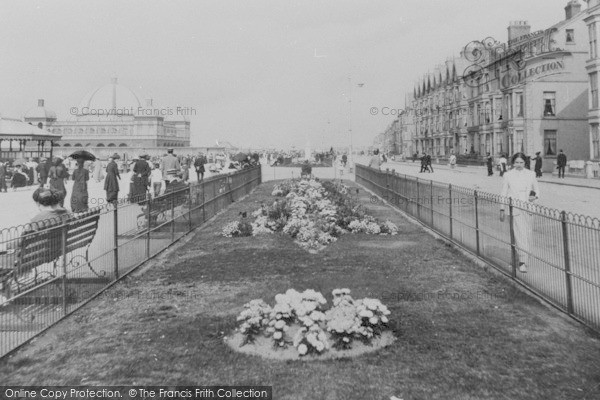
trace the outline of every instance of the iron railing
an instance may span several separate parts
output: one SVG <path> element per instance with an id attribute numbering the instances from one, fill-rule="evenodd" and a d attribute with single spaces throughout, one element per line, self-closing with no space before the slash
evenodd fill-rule
<path id="1" fill-rule="evenodd" d="M 83 214 L 71 215 L 64 219 L 57 219 L 0 230 L 0 357 L 5 356 L 80 307 L 136 268 L 174 243 L 260 184 L 261 166 L 228 175 L 218 175 L 154 198 L 144 198 L 136 202 L 127 202 L 91 210 Z"/>
<path id="2" fill-rule="evenodd" d="M 485 192 L 395 173 L 395 171 L 381 171 L 361 165 L 356 166 L 356 181 L 441 235 L 476 255 L 561 310 L 600 333 L 600 219 L 548 208 L 532 203 L 523 203 Z M 526 262 L 527 273 L 518 272 L 519 262 Z M 506 218 L 503 223 L 499 217 L 501 207 L 505 209 Z"/>

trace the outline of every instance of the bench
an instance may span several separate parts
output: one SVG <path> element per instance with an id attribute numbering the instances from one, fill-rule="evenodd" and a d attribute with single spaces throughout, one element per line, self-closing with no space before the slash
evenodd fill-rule
<path id="1" fill-rule="evenodd" d="M 17 293 L 43 282 L 58 276 L 59 261 L 64 261 L 68 269 L 72 270 L 85 263 L 96 276 L 105 277 L 105 272 L 98 274 L 89 263 L 89 247 L 96 233 L 100 216 L 100 209 L 78 215 L 59 224 L 51 221 L 45 221 L 53 224 L 38 230 L 24 232 L 19 239 L 19 245 L 15 252 L 16 258 L 13 268 L 0 268 L 0 292 L 7 294 L 7 298 L 11 297 L 12 287 L 16 285 Z M 52 263 L 52 271 L 45 271 L 38 273 L 37 267 Z M 71 254 L 78 249 L 85 249 L 85 256 Z M 23 277 L 33 270 L 33 276 Z"/>
<path id="2" fill-rule="evenodd" d="M 150 199 L 140 202 L 142 213 L 138 214 L 137 219 L 137 225 L 139 229 L 151 228 L 156 226 L 160 223 L 167 222 L 167 213 L 189 203 L 189 188 L 183 188 L 180 190 L 166 193 L 153 199 Z"/>

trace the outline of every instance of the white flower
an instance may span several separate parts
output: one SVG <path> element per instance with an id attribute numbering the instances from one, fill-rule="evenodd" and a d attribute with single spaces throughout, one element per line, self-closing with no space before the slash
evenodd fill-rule
<path id="1" fill-rule="evenodd" d="M 388 319 L 386 316 L 382 316 L 381 319 L 382 322 L 384 323 L 388 323 L 389 320 Z"/>
<path id="2" fill-rule="evenodd" d="M 275 324 L 275 328 L 278 329 L 282 329 L 286 324 L 285 325 L 285 321 L 282 320 L 278 320 Z"/>
<path id="3" fill-rule="evenodd" d="M 300 344 L 298 347 L 298 351 L 300 355 L 305 355 L 307 353 L 308 349 L 308 347 L 304 344 Z"/>
<path id="4" fill-rule="evenodd" d="M 274 339 L 281 339 L 283 335 L 282 332 L 277 331 L 277 332 L 274 333 L 273 336 Z"/>
<path id="5" fill-rule="evenodd" d="M 369 319 L 369 322 L 374 325 L 376 325 L 378 323 L 379 319 L 375 316 Z"/>

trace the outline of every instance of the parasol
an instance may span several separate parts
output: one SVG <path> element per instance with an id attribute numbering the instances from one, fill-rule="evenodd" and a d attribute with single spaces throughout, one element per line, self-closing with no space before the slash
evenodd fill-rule
<path id="1" fill-rule="evenodd" d="M 21 166 L 25 165 L 27 161 L 23 158 L 20 158 L 15 160 L 14 159 L 13 164 L 14 166 L 21 165 Z"/>
<path id="2" fill-rule="evenodd" d="M 73 153 L 68 157 L 70 157 L 74 159 L 78 159 L 80 158 L 86 160 L 93 161 L 97 160 L 95 156 L 89 152 L 84 150 L 78 150 Z"/>

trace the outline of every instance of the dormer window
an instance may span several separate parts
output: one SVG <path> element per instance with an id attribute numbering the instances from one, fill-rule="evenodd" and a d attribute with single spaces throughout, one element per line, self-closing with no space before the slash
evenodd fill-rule
<path id="1" fill-rule="evenodd" d="M 571 43 L 571 44 L 575 43 L 574 30 L 575 29 L 566 29 L 566 43 Z"/>

